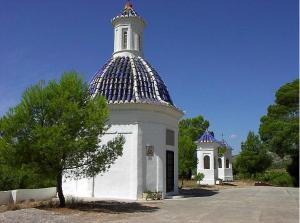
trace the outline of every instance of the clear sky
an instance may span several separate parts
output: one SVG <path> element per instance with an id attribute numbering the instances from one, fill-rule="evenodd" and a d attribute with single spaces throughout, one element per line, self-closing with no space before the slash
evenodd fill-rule
<path id="1" fill-rule="evenodd" d="M 234 154 L 240 150 L 240 142 L 244 140 L 249 130 L 258 131 L 260 117 L 266 113 L 267 106 L 273 102 L 276 89 L 298 77 L 298 37 L 298 0 L 178 0 L 133 0 L 134 8 L 147 22 L 144 47 L 145 57 L 159 73 L 165 82 L 176 105 L 186 112 L 186 118 L 202 114 L 210 123 L 210 130 L 215 132 L 216 137 L 220 139 L 223 131 L 224 138 L 234 147 Z M 29 85 L 37 83 L 41 79 L 46 80 L 58 78 L 63 71 L 78 70 L 88 82 L 95 72 L 110 58 L 113 48 L 113 32 L 110 20 L 122 10 L 125 0 L 0 0 L 0 115 L 4 114 L 9 108 L 19 102 L 22 93 Z"/>

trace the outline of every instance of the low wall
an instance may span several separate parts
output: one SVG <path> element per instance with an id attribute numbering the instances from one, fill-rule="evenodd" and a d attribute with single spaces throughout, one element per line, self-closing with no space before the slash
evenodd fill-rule
<path id="1" fill-rule="evenodd" d="M 12 202 L 15 203 L 21 202 L 27 200 L 45 200 L 50 199 L 54 197 L 56 197 L 56 188 L 54 187 L 49 187 L 51 188 L 31 189 L 20 189 L 9 191 L 0 191 L 0 205 L 4 204 L 8 204 Z"/>
<path id="2" fill-rule="evenodd" d="M 0 205 L 3 205 L 8 204 L 13 202 L 12 194 L 11 191 L 0 191 Z"/>

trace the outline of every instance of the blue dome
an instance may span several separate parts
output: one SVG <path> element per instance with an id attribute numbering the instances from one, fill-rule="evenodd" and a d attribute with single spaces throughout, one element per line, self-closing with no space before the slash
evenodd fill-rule
<path id="1" fill-rule="evenodd" d="M 93 95 L 101 95 L 105 97 L 109 103 L 157 103 L 170 105 L 174 106 L 166 86 L 160 77 L 150 64 L 140 57 L 127 57 L 118 57 L 112 58 L 98 71 L 96 73 L 90 83 L 90 90 Z"/>
<path id="2" fill-rule="evenodd" d="M 203 135 L 199 137 L 197 141 L 200 142 L 207 142 L 209 143 L 214 142 L 218 143 L 220 142 L 216 139 L 214 137 L 208 130 L 206 130 Z"/>

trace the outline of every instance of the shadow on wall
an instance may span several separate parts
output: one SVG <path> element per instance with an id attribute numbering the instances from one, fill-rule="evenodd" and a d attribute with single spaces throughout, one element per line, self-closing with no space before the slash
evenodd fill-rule
<path id="1" fill-rule="evenodd" d="M 144 213 L 157 211 L 159 208 L 155 206 L 154 207 L 154 203 L 149 204 L 149 205 L 136 202 L 132 202 L 128 203 L 129 202 L 108 201 L 94 201 L 88 202 L 82 201 L 68 202 L 67 200 L 66 204 L 66 208 L 67 208 L 75 210 L 93 212 L 97 212 L 114 214 L 123 213 L 133 213 L 144 212 Z M 39 209 L 43 209 L 54 208 L 56 208 L 52 206 L 50 207 L 47 205 L 38 207 Z M 58 207 L 58 202 L 57 205 Z"/>
<path id="2" fill-rule="evenodd" d="M 212 196 L 218 193 L 218 190 L 207 189 L 199 188 L 193 188 L 191 189 L 180 189 L 179 192 L 181 196 L 188 197 L 201 197 Z"/>

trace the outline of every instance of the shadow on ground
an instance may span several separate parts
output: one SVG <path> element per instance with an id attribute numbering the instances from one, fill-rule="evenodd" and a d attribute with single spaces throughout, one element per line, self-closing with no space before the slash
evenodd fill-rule
<path id="1" fill-rule="evenodd" d="M 106 201 L 93 201 L 89 202 L 79 201 L 75 201 L 77 202 L 67 203 L 65 208 L 74 210 L 92 212 L 97 212 L 114 214 L 123 213 L 148 213 L 157 211 L 160 208 L 156 206 L 155 207 L 155 203 L 149 204 L 144 204 L 136 202 L 130 202 Z M 44 206 L 37 207 L 40 209 L 47 209 L 58 208 L 56 207 L 50 207 L 46 205 Z"/>
<path id="2" fill-rule="evenodd" d="M 218 193 L 218 190 L 207 189 L 201 188 L 183 188 L 179 190 L 180 195 L 184 197 L 201 197 L 212 196 Z"/>
<path id="3" fill-rule="evenodd" d="M 224 182 L 223 183 L 222 185 L 227 186 L 234 186 L 232 187 L 238 186 L 232 183 Z"/>

